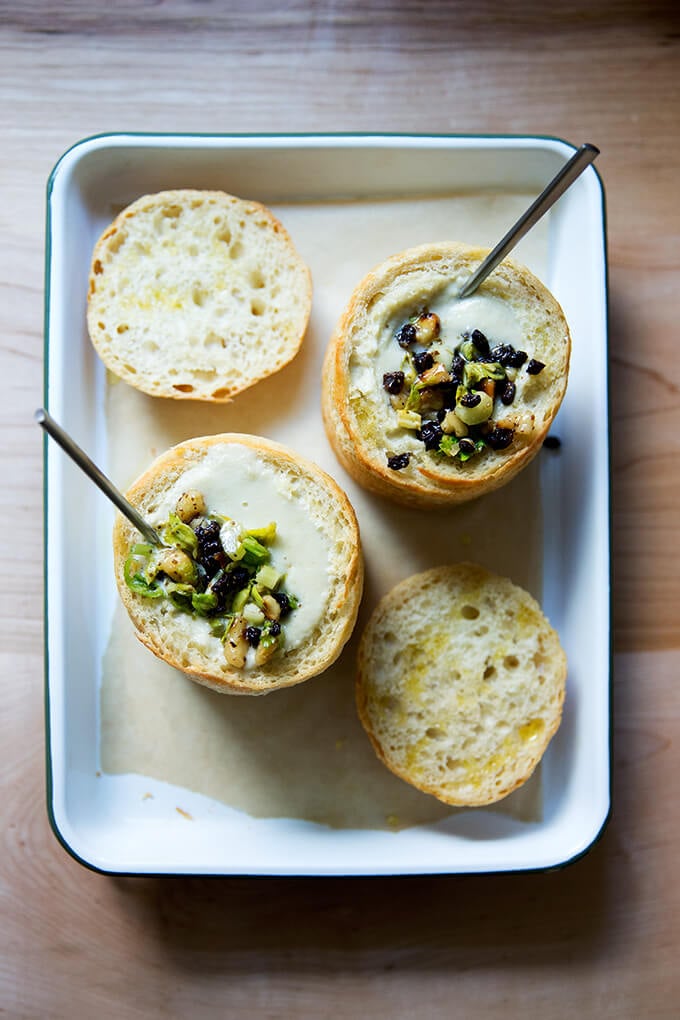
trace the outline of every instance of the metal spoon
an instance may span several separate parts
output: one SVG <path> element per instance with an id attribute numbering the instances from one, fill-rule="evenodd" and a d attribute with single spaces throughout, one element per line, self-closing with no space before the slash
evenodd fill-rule
<path id="1" fill-rule="evenodd" d="M 587 143 L 582 145 L 561 169 L 532 204 L 490 253 L 464 285 L 457 297 L 461 299 L 469 297 L 524 236 L 552 206 L 557 200 L 599 154 L 599 148 Z"/>
<path id="2" fill-rule="evenodd" d="M 34 415 L 36 421 L 57 443 L 128 519 L 151 544 L 159 546 L 165 545 L 156 531 L 141 515 L 66 432 L 60 427 L 44 408 L 39 408 Z"/>

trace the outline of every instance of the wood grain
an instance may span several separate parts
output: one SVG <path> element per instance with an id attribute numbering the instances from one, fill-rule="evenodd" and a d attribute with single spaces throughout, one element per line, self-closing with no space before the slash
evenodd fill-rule
<path id="1" fill-rule="evenodd" d="M 525 2 L 423 3 L 390 1 L 245 2 L 6 3 L 0 1 L 0 326 L 2 458 L 1 608 L 4 697 L 0 703 L 0 743 L 3 753 L 0 866 L 0 1015 L 11 1017 L 297 1017 L 502 1016 L 676 1017 L 680 912 L 674 869 L 680 833 L 674 778 L 680 768 L 678 721 L 680 430 L 677 279 L 680 266 L 680 133 L 680 21 L 675 3 L 603 2 L 538 6 Z M 387 880 L 112 880 L 87 872 L 65 855 L 48 829 L 44 806 L 42 676 L 41 441 L 30 415 L 41 401 L 44 185 L 51 167 L 66 147 L 87 134 L 127 129 L 218 132 L 382 130 L 388 131 L 544 133 L 600 145 L 598 165 L 607 189 L 610 277 L 615 682 L 614 811 L 604 838 L 585 859 L 562 872 L 536 876 Z"/>

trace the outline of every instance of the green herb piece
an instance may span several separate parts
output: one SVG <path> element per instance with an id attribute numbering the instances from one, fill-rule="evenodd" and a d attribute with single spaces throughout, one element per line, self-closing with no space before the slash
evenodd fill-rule
<path id="1" fill-rule="evenodd" d="M 262 631 L 259 646 L 264 650 L 269 649 L 275 646 L 280 646 L 283 642 L 283 631 L 280 631 L 278 635 L 273 635 L 266 626 Z"/>
<path id="2" fill-rule="evenodd" d="M 504 366 L 497 362 L 486 362 L 484 365 L 487 377 L 496 381 L 501 381 L 505 379 L 507 374 Z"/>
<path id="3" fill-rule="evenodd" d="M 439 451 L 444 454 L 450 457 L 455 457 L 459 452 L 460 447 L 457 439 L 451 435 L 444 435 L 440 441 L 439 446 Z"/>
<path id="4" fill-rule="evenodd" d="M 403 410 L 408 411 L 419 411 L 421 406 L 421 397 L 416 378 L 412 383 Z"/>
<path id="5" fill-rule="evenodd" d="M 250 597 L 251 585 L 248 586 L 237 592 L 232 601 L 232 612 L 237 613 L 241 611 Z"/>
<path id="6" fill-rule="evenodd" d="M 136 594 L 144 597 L 153 599 L 162 598 L 164 593 L 161 587 L 155 582 L 148 583 L 140 574 L 125 577 L 128 588 Z"/>
<path id="7" fill-rule="evenodd" d="M 179 583 L 170 583 L 166 585 L 166 594 L 175 607 L 183 611 L 191 612 L 192 608 L 192 597 L 195 593 L 194 589 L 191 585 Z"/>
<path id="8" fill-rule="evenodd" d="M 149 557 L 153 554 L 154 548 L 152 545 L 144 543 L 138 543 L 131 545 L 130 554 L 134 556 L 145 557 Z"/>
<path id="9" fill-rule="evenodd" d="M 462 342 L 458 349 L 461 356 L 469 362 L 477 361 L 478 352 L 476 347 L 472 341 L 468 339 Z"/>
<path id="10" fill-rule="evenodd" d="M 246 537 L 250 537 L 263 543 L 270 544 L 275 540 L 276 534 L 276 522 L 270 522 L 267 526 L 260 528 L 250 529 L 246 532 L 243 541 Z"/>
<path id="11" fill-rule="evenodd" d="M 281 579 L 281 575 L 272 565 L 266 564 L 259 568 L 255 576 L 255 580 L 258 586 L 273 591 Z"/>
<path id="12" fill-rule="evenodd" d="M 244 563 L 253 566 L 259 566 L 270 559 L 270 551 L 263 545 L 250 533 L 246 533 L 242 540 L 242 544 L 245 550 L 244 554 L 242 558 Z"/>
<path id="13" fill-rule="evenodd" d="M 217 607 L 218 603 L 218 596 L 213 592 L 208 591 L 203 593 L 195 592 L 191 597 L 191 604 L 194 610 L 201 615 L 207 615 Z"/>
<path id="14" fill-rule="evenodd" d="M 143 597 L 155 599 L 164 597 L 164 590 L 154 581 L 149 581 L 147 574 L 149 559 L 153 551 L 151 546 L 140 544 L 133 545 L 124 565 L 124 579 L 127 586 L 132 592 Z"/>
<path id="15" fill-rule="evenodd" d="M 483 362 L 468 362 L 464 367 L 463 380 L 466 387 L 472 388 L 486 378 L 496 381 L 502 381 L 506 376 L 505 369 L 499 363 Z"/>
<path id="16" fill-rule="evenodd" d="M 482 439 L 475 441 L 474 446 L 474 450 L 467 452 L 460 451 L 460 458 L 461 462 L 465 462 L 477 454 L 482 452 L 486 448 L 486 444 Z"/>
<path id="17" fill-rule="evenodd" d="M 225 636 L 227 627 L 227 619 L 220 617 L 211 617 L 208 621 L 212 635 L 220 639 L 221 639 Z"/>
<path id="18" fill-rule="evenodd" d="M 168 521 L 163 531 L 163 538 L 165 543 L 169 545 L 175 545 L 195 558 L 198 552 L 198 541 L 196 535 L 190 526 L 181 521 L 174 512 L 169 515 Z"/>

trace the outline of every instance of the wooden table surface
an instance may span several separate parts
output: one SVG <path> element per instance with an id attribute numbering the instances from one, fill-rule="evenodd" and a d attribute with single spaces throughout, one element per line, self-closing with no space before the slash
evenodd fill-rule
<path id="1" fill-rule="evenodd" d="M 680 508 L 680 384 L 678 274 L 680 267 L 680 20 L 675 3 L 567 0 L 561 5 L 476 0 L 474 4 L 388 0 L 192 2 L 188 0 L 9 4 L 0 1 L 0 377 L 2 381 L 2 654 L 4 695 L 0 704 L 2 771 L 0 870 L 0 1015 L 11 1017 L 407 1017 L 674 1017 L 679 1015 L 678 772 Z M 560 872 L 543 875 L 355 880 L 112 879 L 86 871 L 65 854 L 51 833 L 45 811 L 42 672 L 41 441 L 30 414 L 42 399 L 44 189 L 49 170 L 68 145 L 89 134 L 127 129 L 200 132 L 363 131 L 549 134 L 598 144 L 608 203 L 613 459 L 614 758 L 612 819 L 602 840 L 584 859 Z"/>

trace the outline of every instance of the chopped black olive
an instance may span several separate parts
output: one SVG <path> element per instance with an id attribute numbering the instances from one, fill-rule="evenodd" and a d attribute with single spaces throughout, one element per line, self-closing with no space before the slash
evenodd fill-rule
<path id="1" fill-rule="evenodd" d="M 502 344 L 493 348 L 490 352 L 490 357 L 493 361 L 497 361 L 504 367 L 511 367 L 518 368 L 522 366 L 526 360 L 528 356 L 525 351 L 518 351 L 510 344 Z"/>
<path id="2" fill-rule="evenodd" d="M 474 393 L 470 392 L 463 395 L 460 400 L 461 405 L 468 408 L 474 408 L 480 403 L 481 397 L 479 393 Z"/>
<path id="3" fill-rule="evenodd" d="M 281 632 L 281 624 L 277 621 L 271 621 L 269 628 L 269 634 L 274 637 L 278 636 Z"/>
<path id="4" fill-rule="evenodd" d="M 250 575 L 247 569 L 241 566 L 237 566 L 232 570 L 221 570 L 216 574 L 209 587 L 210 591 L 217 596 L 218 600 L 216 611 L 222 611 L 226 606 L 227 597 L 231 594 L 234 594 L 244 588 L 248 583 L 250 579 Z"/>
<path id="5" fill-rule="evenodd" d="M 403 387 L 405 379 L 404 373 L 401 371 L 396 371 L 383 374 L 383 388 L 389 393 L 395 395 L 400 393 Z"/>
<path id="6" fill-rule="evenodd" d="M 278 603 L 281 609 L 281 617 L 283 618 L 291 612 L 290 600 L 285 592 L 272 592 L 272 596 Z"/>
<path id="7" fill-rule="evenodd" d="M 479 352 L 484 356 L 489 355 L 489 343 L 485 335 L 479 329 L 474 329 L 470 336 L 471 341 Z"/>
<path id="8" fill-rule="evenodd" d="M 204 592 L 206 588 L 208 578 L 205 569 L 198 563 L 196 563 L 197 579 L 194 585 L 197 592 Z"/>
<path id="9" fill-rule="evenodd" d="M 545 368 L 545 364 L 537 360 L 532 358 L 528 362 L 526 370 L 528 374 L 533 375 L 537 375 Z"/>
<path id="10" fill-rule="evenodd" d="M 516 392 L 516 386 L 511 380 L 507 380 L 500 394 L 500 399 L 503 404 L 507 406 L 513 403 Z"/>
<path id="11" fill-rule="evenodd" d="M 466 437 L 462 437 L 459 441 L 459 448 L 461 453 L 467 455 L 471 455 L 475 453 L 475 446 L 474 442 L 470 439 Z"/>
<path id="12" fill-rule="evenodd" d="M 458 353 L 454 354 L 452 361 L 451 373 L 459 382 L 462 381 L 465 365 L 465 359 Z"/>
<path id="13" fill-rule="evenodd" d="M 407 453 L 400 454 L 387 457 L 387 467 L 393 470 L 400 470 L 404 468 L 409 464 L 411 454 Z"/>
<path id="14" fill-rule="evenodd" d="M 543 442 L 543 446 L 548 449 L 552 449 L 555 450 L 561 448 L 561 440 L 556 436 L 550 435 L 545 438 Z"/>
<path id="15" fill-rule="evenodd" d="M 407 348 L 416 341 L 417 333 L 416 327 L 411 323 L 406 323 L 398 330 L 395 337 L 399 345 L 403 348 Z"/>
<path id="16" fill-rule="evenodd" d="M 220 524 L 216 521 L 204 519 L 199 524 L 195 531 L 198 542 L 197 562 L 204 568 L 208 577 L 211 578 L 217 573 L 218 569 L 226 564 L 227 559 L 220 540 Z"/>
<path id="17" fill-rule="evenodd" d="M 423 423 L 421 429 L 416 433 L 418 437 L 424 444 L 426 450 L 437 449 L 443 436 L 443 432 L 441 427 L 437 421 L 429 420 Z"/>
<path id="18" fill-rule="evenodd" d="M 490 350 L 490 357 L 492 357 L 498 362 L 505 367 L 510 366 L 510 360 L 515 352 L 514 348 L 510 345 L 506 344 L 499 344 Z"/>
<path id="19" fill-rule="evenodd" d="M 505 449 L 509 446 L 513 439 L 514 435 L 514 430 L 510 428 L 499 427 L 494 428 L 485 436 L 485 440 L 488 446 L 495 450 Z"/>
<path id="20" fill-rule="evenodd" d="M 458 383 L 454 381 L 452 384 L 441 384 L 437 389 L 443 400 L 443 407 L 445 410 L 449 410 L 455 407 Z"/>
<path id="21" fill-rule="evenodd" d="M 227 576 L 229 579 L 231 590 L 236 591 L 241 590 L 247 582 L 249 578 L 249 572 L 244 566 L 236 566 L 233 570 L 228 572 Z"/>
<path id="22" fill-rule="evenodd" d="M 413 362 L 417 374 L 421 374 L 433 366 L 434 360 L 432 353 L 426 351 L 424 352 L 413 354 Z"/>
<path id="23" fill-rule="evenodd" d="M 244 634 L 245 638 L 252 647 L 256 648 L 259 644 L 261 636 L 261 629 L 254 626 L 246 626 Z"/>

